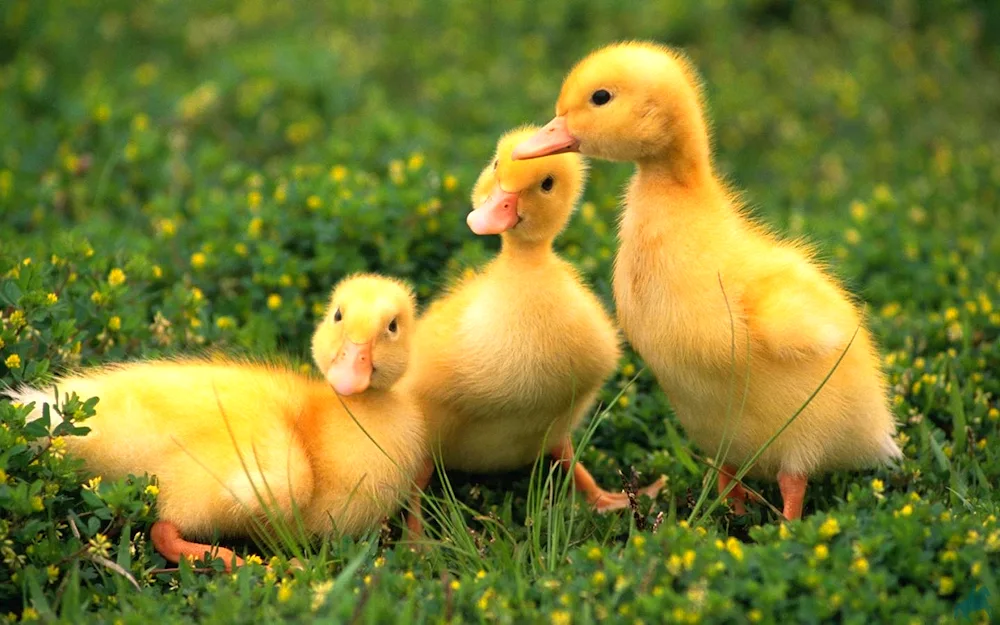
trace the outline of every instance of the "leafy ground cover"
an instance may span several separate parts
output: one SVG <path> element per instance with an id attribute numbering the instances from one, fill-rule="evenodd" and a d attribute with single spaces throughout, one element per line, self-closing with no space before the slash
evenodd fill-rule
<path id="1" fill-rule="evenodd" d="M 944 622 L 1000 618 L 1000 498 L 992 487 L 1000 472 L 1000 231 L 997 227 L 1000 150 L 997 12 L 990 4 L 896 2 L 879 9 L 845 1 L 796 5 L 778 1 L 650 3 L 630 8 L 584 0 L 476 3 L 347 0 L 327 5 L 239 0 L 207 3 L 13 0 L 0 7 L 0 381 L 37 383 L 70 366 L 207 349 L 286 354 L 308 368 L 307 342 L 330 286 L 345 273 L 367 268 L 409 278 L 425 303 L 448 278 L 487 259 L 497 241 L 474 238 L 464 224 L 470 186 L 501 132 L 526 121 L 546 122 L 565 70 L 592 47 L 622 38 L 652 38 L 685 48 L 704 75 L 719 167 L 737 183 L 760 216 L 789 234 L 808 236 L 867 305 L 870 322 L 881 343 L 906 459 L 898 470 L 831 475 L 811 486 L 802 522 L 780 523 L 765 505 L 742 518 L 697 503 L 703 489 L 704 462 L 688 447 L 663 395 L 631 352 L 606 388 L 582 458 L 606 485 L 638 471 L 642 481 L 663 473 L 669 486 L 657 501 L 621 515 L 596 516 L 571 498 L 562 474 L 544 465 L 508 476 L 454 476 L 434 484 L 429 502 L 433 545 L 417 553 L 396 544 L 398 519 L 366 539 L 310 546 L 305 571 L 253 564 L 229 576 L 210 566 L 173 570 L 153 551 L 145 534 L 155 512 L 156 484 L 147 476 L 116 483 L 93 481 L 38 424 L 24 425 L 25 409 L 0 400 L 0 602 L 5 620 L 234 622 L 252 620 L 582 622 Z M 617 199 L 629 167 L 599 162 L 594 166 L 585 201 L 558 245 L 609 302 Z M 94 403 L 82 399 L 63 410 L 74 418 L 57 435 L 82 426 Z M 278 563 L 299 547 L 279 544 Z M 773 500 L 775 487 L 752 483 Z"/>

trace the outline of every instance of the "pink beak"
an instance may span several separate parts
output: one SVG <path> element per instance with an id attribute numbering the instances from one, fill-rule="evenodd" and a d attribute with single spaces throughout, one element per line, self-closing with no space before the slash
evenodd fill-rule
<path id="1" fill-rule="evenodd" d="M 519 218 L 517 211 L 518 199 L 518 194 L 504 191 L 497 184 L 485 202 L 474 209 L 467 217 L 467 223 L 470 229 L 477 235 L 487 235 L 500 234 L 517 225 Z"/>
<path id="2" fill-rule="evenodd" d="M 357 344 L 345 338 L 344 348 L 327 371 L 327 379 L 339 395 L 347 396 L 363 392 L 369 387 L 373 370 L 372 361 L 372 343 Z"/>
<path id="3" fill-rule="evenodd" d="M 569 133 L 565 116 L 557 116 L 535 134 L 521 143 L 512 151 L 512 160 L 524 160 L 562 153 L 579 151 L 579 141 Z"/>

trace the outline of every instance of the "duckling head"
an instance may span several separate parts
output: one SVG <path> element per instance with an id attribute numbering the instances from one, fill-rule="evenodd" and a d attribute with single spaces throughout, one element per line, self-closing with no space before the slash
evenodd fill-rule
<path id="1" fill-rule="evenodd" d="M 404 374 L 409 361 L 410 337 L 415 315 L 415 301 L 411 288 L 401 281 L 372 274 L 358 274 L 344 279 L 334 288 L 326 314 L 313 336 L 312 353 L 314 361 L 338 394 L 346 396 L 360 393 L 368 389 L 388 389 Z"/>
<path id="2" fill-rule="evenodd" d="M 480 235 L 501 234 L 504 238 L 522 243 L 538 243 L 551 242 L 565 226 L 582 191 L 586 176 L 586 164 L 578 154 L 558 154 L 529 161 L 516 161 L 512 159 L 512 152 L 516 146 L 538 132 L 539 127 L 525 126 L 509 132 L 500 139 L 493 158 L 480 174 L 471 197 L 474 210 L 467 216 L 467 223 L 472 231 Z"/>
<path id="3" fill-rule="evenodd" d="M 556 106 L 556 117 L 533 136 L 518 145 L 513 153 L 513 159 L 528 159 L 571 151 L 609 160 L 638 161 L 667 158 L 690 150 L 708 152 L 707 132 L 703 117 L 700 84 L 694 69 L 680 54 L 664 46 L 645 42 L 627 42 L 607 46 L 592 53 L 577 64 L 565 79 Z"/>

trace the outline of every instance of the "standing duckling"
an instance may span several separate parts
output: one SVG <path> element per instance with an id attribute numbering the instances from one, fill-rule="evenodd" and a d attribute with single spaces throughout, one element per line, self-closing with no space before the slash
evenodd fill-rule
<path id="1" fill-rule="evenodd" d="M 357 535 L 378 526 L 382 518 L 397 511 L 404 495 L 412 492 L 427 459 L 424 421 L 413 401 L 393 387 L 407 368 L 415 312 L 412 291 L 397 280 L 371 275 L 357 275 L 343 280 L 333 292 L 328 313 L 313 335 L 313 357 L 326 380 L 306 376 L 279 365 L 230 360 L 221 362 L 193 359 L 150 361 L 106 366 L 61 378 L 54 385 L 62 395 L 74 392 L 82 398 L 99 397 L 95 415 L 88 420 L 89 434 L 66 439 L 68 452 L 82 458 L 90 471 L 110 479 L 147 473 L 158 477 L 157 521 L 150 532 L 154 546 L 168 561 L 201 557 L 214 548 L 187 538 L 206 540 L 214 536 L 248 536 L 271 515 L 294 527 L 294 507 L 309 534 Z M 43 404 L 53 403 L 54 392 L 23 387 L 12 394 L 13 401 L 36 404 L 32 417 L 41 417 Z M 243 561 L 227 548 L 216 550 L 227 566 Z"/>
<path id="2" fill-rule="evenodd" d="M 835 372 L 811 403 L 759 458 L 747 475 L 778 480 L 787 519 L 800 518 L 808 477 L 827 470 L 858 468 L 902 457 L 893 437 L 896 425 L 889 409 L 876 347 L 849 295 L 814 260 L 811 252 L 803 243 L 784 241 L 747 217 L 740 202 L 714 172 L 698 79 L 690 64 L 672 50 L 650 43 L 622 43 L 597 50 L 578 64 L 564 81 L 553 121 L 514 150 L 514 159 L 530 159 L 572 150 L 603 159 L 635 162 L 638 168 L 629 186 L 623 209 L 614 275 L 614 291 L 619 320 L 629 341 L 653 370 L 690 439 L 708 455 L 728 447 L 719 481 L 720 491 L 727 486 L 736 465 L 747 462 L 808 399 L 847 350 Z M 739 485 L 731 491 L 740 513 L 745 492 Z"/>
<path id="3" fill-rule="evenodd" d="M 512 148 L 537 130 L 523 127 L 500 138 L 495 157 L 481 173 L 471 198 L 475 207 L 466 220 L 476 235 L 501 235 L 503 249 L 479 275 L 461 281 L 420 318 L 414 339 L 414 365 L 404 384 L 412 391 L 427 418 L 432 450 L 440 449 L 444 467 L 473 472 L 498 472 L 527 466 L 547 451 L 573 472 L 576 486 L 599 511 L 627 507 L 627 494 L 604 491 L 581 464 L 573 462 L 572 431 L 591 409 L 602 383 L 613 373 L 620 356 L 619 335 L 600 302 L 584 285 L 577 271 L 552 251 L 553 240 L 563 230 L 582 191 L 586 166 L 578 155 L 554 156 L 525 164 L 511 161 Z M 658 482 L 642 492 L 654 497 L 663 484 Z"/>

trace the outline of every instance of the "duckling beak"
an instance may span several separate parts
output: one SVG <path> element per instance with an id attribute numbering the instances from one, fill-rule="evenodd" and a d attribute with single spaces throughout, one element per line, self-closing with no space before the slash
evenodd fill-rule
<path id="1" fill-rule="evenodd" d="M 470 229 L 477 235 L 485 235 L 500 234 L 515 226 L 520 220 L 517 210 L 519 197 L 517 193 L 504 191 L 498 184 L 494 188 L 488 199 L 467 215 L 467 223 Z"/>
<path id="2" fill-rule="evenodd" d="M 557 116 L 532 136 L 515 147 L 512 153 L 512 160 L 524 160 L 568 152 L 579 152 L 579 141 L 570 134 L 565 116 Z"/>
<path id="3" fill-rule="evenodd" d="M 363 392 L 369 387 L 373 371 L 372 358 L 372 343 L 356 343 L 346 338 L 340 354 L 327 371 L 326 378 L 339 395 L 347 396 Z"/>

